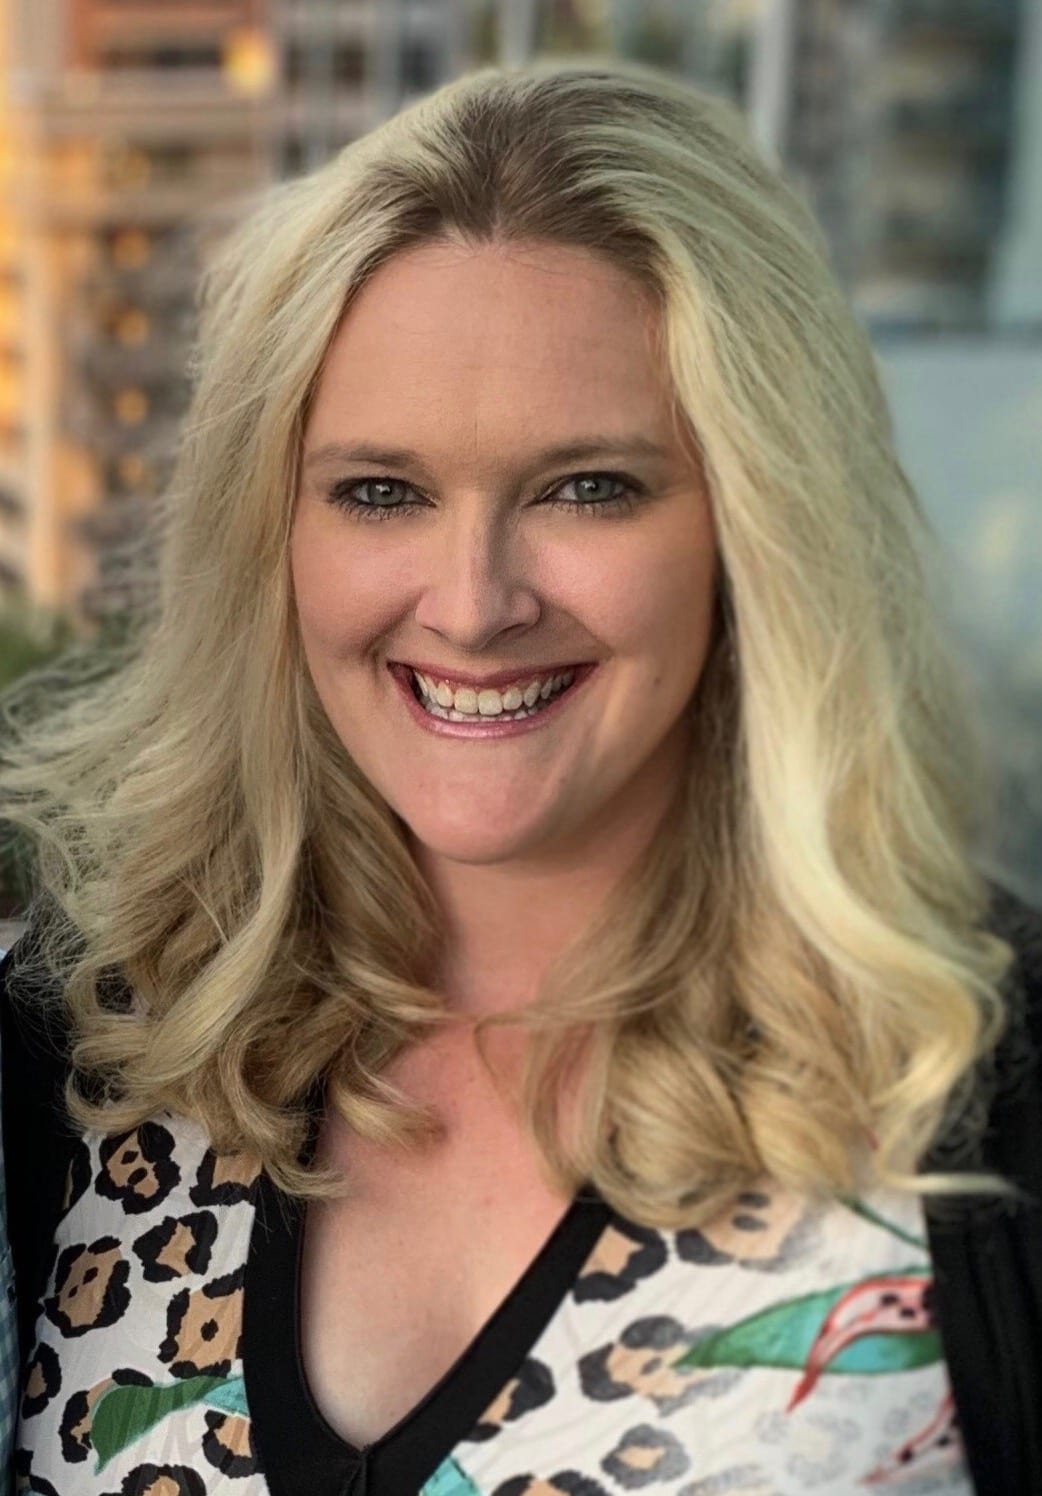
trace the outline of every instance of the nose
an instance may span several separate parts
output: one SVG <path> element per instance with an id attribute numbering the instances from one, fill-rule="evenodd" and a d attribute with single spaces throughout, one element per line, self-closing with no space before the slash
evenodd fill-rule
<path id="1" fill-rule="evenodd" d="M 434 632 L 460 651 L 480 652 L 500 635 L 510 631 L 520 632 L 536 623 L 541 612 L 535 576 L 535 558 L 518 531 L 515 518 L 507 514 L 495 514 L 486 507 L 460 505 L 435 532 L 426 536 L 423 580 L 415 615 L 420 626 Z"/>

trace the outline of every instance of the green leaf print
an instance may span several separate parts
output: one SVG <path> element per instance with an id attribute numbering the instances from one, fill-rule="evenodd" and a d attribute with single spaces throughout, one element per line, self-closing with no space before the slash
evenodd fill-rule
<path id="1" fill-rule="evenodd" d="M 858 1283 L 850 1283 L 774 1305 L 711 1336 L 691 1348 L 676 1364 L 677 1369 L 729 1366 L 803 1369 L 818 1335 L 830 1311 Z M 941 1360 L 941 1344 L 936 1330 L 929 1329 L 865 1334 L 839 1351 L 823 1369 L 828 1373 L 876 1374 L 910 1369 Z M 921 1265 L 873 1277 L 897 1279 L 924 1272 Z"/>
<path id="2" fill-rule="evenodd" d="M 482 1496 L 480 1489 L 461 1468 L 451 1456 L 445 1459 L 433 1475 L 422 1488 L 418 1496 Z"/>
<path id="3" fill-rule="evenodd" d="M 164 1386 L 119 1385 L 112 1387 L 97 1401 L 92 1420 L 91 1441 L 98 1460 L 96 1468 L 99 1472 L 112 1457 L 126 1448 L 173 1412 L 203 1401 L 233 1410 L 231 1404 L 221 1401 L 221 1389 L 228 1388 L 230 1396 L 236 1396 L 231 1390 L 243 1380 L 209 1376 L 197 1376 Z"/>

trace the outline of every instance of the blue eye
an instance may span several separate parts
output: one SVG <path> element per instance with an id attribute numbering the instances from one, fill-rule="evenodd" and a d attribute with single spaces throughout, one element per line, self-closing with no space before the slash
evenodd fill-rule
<path id="1" fill-rule="evenodd" d="M 396 501 L 391 490 L 408 491 L 408 485 L 399 480 L 387 478 L 367 478 L 336 484 L 331 491 L 330 498 L 333 503 L 348 510 L 359 511 L 369 511 L 383 516 L 391 512 L 408 506 Z M 358 491 L 369 487 L 375 495 L 370 499 L 360 499 L 354 496 Z"/>
<path id="2" fill-rule="evenodd" d="M 632 510 L 637 500 L 645 491 L 642 485 L 625 475 L 617 473 L 589 473 L 569 478 L 555 488 L 545 499 L 551 506 L 573 511 L 587 511 L 597 514 Z M 567 500 L 556 497 L 562 490 L 574 486 L 583 497 L 577 500 Z M 590 491 L 589 485 L 614 486 L 617 491 L 599 494 Z"/>
<path id="3" fill-rule="evenodd" d="M 647 492 L 645 487 L 627 474 L 615 472 L 580 473 L 563 480 L 545 493 L 537 502 L 574 513 L 598 514 L 629 512 Z M 399 514 L 414 514 L 431 505 L 423 496 L 410 500 L 400 498 L 404 494 L 417 494 L 417 490 L 403 481 L 383 475 L 339 481 L 329 490 L 328 499 L 334 506 L 363 519 L 385 520 Z M 560 492 L 574 485 L 582 497 L 575 499 L 559 498 Z M 359 492 L 369 488 L 371 497 L 359 497 Z"/>

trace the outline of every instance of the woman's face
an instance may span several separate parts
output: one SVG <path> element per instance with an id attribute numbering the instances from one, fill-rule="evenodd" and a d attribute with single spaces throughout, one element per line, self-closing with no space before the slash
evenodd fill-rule
<path id="1" fill-rule="evenodd" d="M 401 254 L 378 270 L 349 309 L 331 345 L 308 420 L 292 539 L 292 572 L 303 647 L 319 698 L 347 752 L 408 827 L 425 856 L 477 864 L 578 862 L 594 848 L 619 848 L 630 830 L 661 818 L 682 772 L 687 744 L 685 712 L 707 657 L 713 607 L 715 552 L 710 510 L 697 458 L 674 417 L 668 380 L 654 347 L 655 315 L 639 284 L 606 260 L 582 250 L 541 243 L 473 248 L 438 241 Z M 414 671 L 421 673 L 432 711 L 417 700 Z"/>

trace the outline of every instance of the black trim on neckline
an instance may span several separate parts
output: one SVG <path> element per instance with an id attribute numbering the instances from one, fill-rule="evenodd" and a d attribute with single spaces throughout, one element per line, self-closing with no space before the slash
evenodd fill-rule
<path id="1" fill-rule="evenodd" d="M 379 1440 L 360 1449 L 343 1440 L 322 1417 L 308 1387 L 300 1348 L 300 1269 L 306 1208 L 280 1193 L 264 1173 L 256 1191 L 256 1211 L 245 1273 L 243 1355 L 246 1392 L 256 1444 L 272 1496 L 413 1496 L 472 1430 L 497 1394 L 506 1385 L 555 1314 L 614 1213 L 589 1184 L 581 1190 L 517 1282 L 459 1358 L 422 1400 Z"/>

